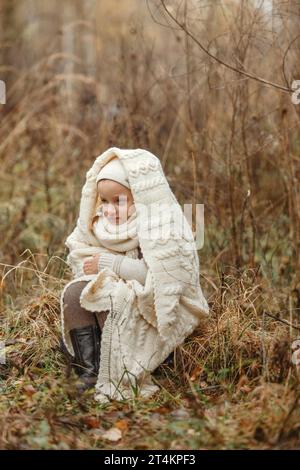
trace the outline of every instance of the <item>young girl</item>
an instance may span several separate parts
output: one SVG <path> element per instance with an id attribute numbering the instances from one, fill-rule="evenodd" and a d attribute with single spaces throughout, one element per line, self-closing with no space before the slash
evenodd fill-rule
<path id="1" fill-rule="evenodd" d="M 104 267 L 108 267 L 125 280 L 135 279 L 144 285 L 148 269 L 141 252 L 136 231 L 136 213 L 133 198 L 127 178 L 122 165 L 116 156 L 100 171 L 96 179 L 97 189 L 97 199 L 96 210 L 91 225 L 93 232 L 102 245 L 113 251 L 94 255 L 83 262 L 83 273 L 88 274 L 96 274 Z M 96 382 L 99 365 L 101 332 L 108 312 L 95 312 L 95 316 L 80 305 L 79 299 L 82 290 L 89 281 L 78 281 L 67 288 L 63 298 L 64 308 L 64 315 L 75 352 L 75 370 L 78 374 L 80 379 L 77 388 L 80 393 L 94 385 Z M 130 258 L 137 255 L 139 259 Z M 118 226 L 122 224 L 122 231 Z M 86 357 L 89 352 L 90 357 Z"/>
<path id="2" fill-rule="evenodd" d="M 80 378 L 79 391 L 95 385 L 95 400 L 102 402 L 117 399 L 131 398 L 139 393 L 148 397 L 160 389 L 152 380 L 151 373 L 169 357 L 172 353 L 210 312 L 199 283 L 199 260 L 191 229 L 165 177 L 159 159 L 147 150 L 139 149 L 130 150 L 113 147 L 98 156 L 86 176 L 86 182 L 82 190 L 79 214 L 76 226 L 65 242 L 70 251 L 67 259 L 75 278 L 65 286 L 61 296 L 62 333 L 64 346 L 74 358 L 74 368 Z"/>

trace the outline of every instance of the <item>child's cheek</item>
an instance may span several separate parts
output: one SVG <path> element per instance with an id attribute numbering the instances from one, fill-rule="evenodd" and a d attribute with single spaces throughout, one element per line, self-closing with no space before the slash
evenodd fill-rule
<path id="1" fill-rule="evenodd" d="M 134 213 L 135 209 L 135 205 L 133 204 L 132 203 L 129 207 L 128 212 L 128 216 L 130 216 Z"/>
<path id="2" fill-rule="evenodd" d="M 127 218 L 127 208 L 128 207 L 120 205 L 122 206 L 119 206 L 119 211 L 118 209 L 117 214 L 122 221 L 126 220 Z"/>

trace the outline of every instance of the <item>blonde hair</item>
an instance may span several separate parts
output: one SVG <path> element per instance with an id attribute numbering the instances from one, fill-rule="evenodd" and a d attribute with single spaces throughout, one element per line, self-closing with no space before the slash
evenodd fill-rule
<path id="1" fill-rule="evenodd" d="M 97 191 L 97 195 L 94 207 L 93 214 L 90 220 L 89 226 L 89 230 L 92 230 L 93 226 L 93 224 L 98 217 L 100 216 L 96 214 L 96 213 L 101 205 L 102 203 L 102 201 L 100 197 L 98 192 Z"/>

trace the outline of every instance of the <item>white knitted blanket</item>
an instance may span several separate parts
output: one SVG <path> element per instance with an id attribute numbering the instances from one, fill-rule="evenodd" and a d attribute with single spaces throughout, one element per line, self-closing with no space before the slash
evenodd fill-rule
<path id="1" fill-rule="evenodd" d="M 154 384 L 151 374 L 186 337 L 192 333 L 209 312 L 208 304 L 202 292 L 199 279 L 199 261 L 196 247 L 191 228 L 169 185 L 158 158 L 149 151 L 141 149 L 120 149 L 113 146 L 97 157 L 90 169 L 86 174 L 86 181 L 82 189 L 79 214 L 75 228 L 64 243 L 69 249 L 67 261 L 72 270 L 74 277 L 64 288 L 61 294 L 61 311 L 62 333 L 65 344 L 70 353 L 74 354 L 69 334 L 65 327 L 63 311 L 63 296 L 66 289 L 71 283 L 81 280 L 90 280 L 81 293 L 80 301 L 82 306 L 91 311 L 109 310 L 102 334 L 99 374 L 95 390 L 95 400 L 105 403 L 113 399 L 121 400 L 141 396 L 148 397 L 160 389 Z M 98 274 L 85 275 L 83 271 L 83 261 L 94 253 L 108 252 L 88 227 L 94 210 L 96 199 L 96 177 L 101 168 L 115 155 L 119 157 L 127 172 L 137 212 L 137 228 L 140 245 L 148 270 L 146 281 L 144 286 L 135 280 L 123 280 L 107 267 L 103 268 Z M 149 212 L 151 206 L 151 217 Z"/>

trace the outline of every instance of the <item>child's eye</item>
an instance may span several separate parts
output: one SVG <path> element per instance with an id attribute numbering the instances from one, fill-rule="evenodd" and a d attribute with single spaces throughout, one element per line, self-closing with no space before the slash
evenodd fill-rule
<path id="1" fill-rule="evenodd" d="M 127 201 L 126 197 L 124 197 L 120 196 L 118 199 L 118 203 L 122 205 L 125 205 Z"/>

